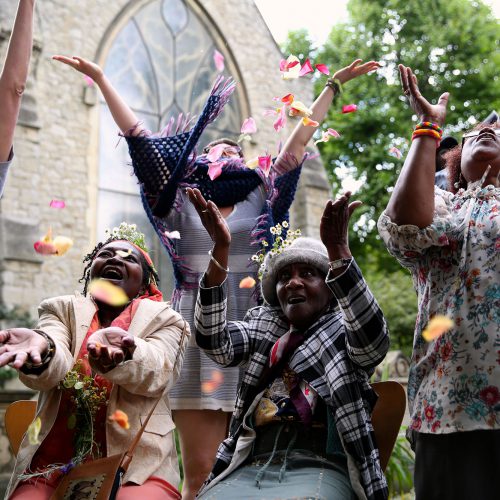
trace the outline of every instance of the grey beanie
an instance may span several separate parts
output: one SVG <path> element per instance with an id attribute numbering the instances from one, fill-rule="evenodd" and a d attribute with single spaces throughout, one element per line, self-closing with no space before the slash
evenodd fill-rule
<path id="1" fill-rule="evenodd" d="M 264 269 L 261 284 L 262 294 L 267 303 L 273 306 L 279 305 L 276 290 L 277 275 L 282 268 L 293 263 L 302 263 L 311 265 L 319 270 L 326 275 L 329 268 L 329 259 L 326 247 L 318 240 L 308 237 L 299 237 L 293 241 L 290 245 L 282 249 L 280 253 L 273 255 L 268 253 L 264 261 Z"/>

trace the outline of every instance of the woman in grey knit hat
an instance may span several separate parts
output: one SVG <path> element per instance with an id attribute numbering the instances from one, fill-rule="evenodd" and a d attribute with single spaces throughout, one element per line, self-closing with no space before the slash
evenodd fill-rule
<path id="1" fill-rule="evenodd" d="M 196 341 L 209 357 L 223 366 L 245 366 L 245 374 L 240 385 L 228 438 L 221 443 L 213 470 L 199 493 L 201 499 L 266 498 L 386 499 L 388 494 L 386 482 L 381 468 L 370 417 L 377 398 L 368 381 L 375 366 L 382 361 L 389 347 L 388 333 L 383 315 L 351 254 L 348 243 L 348 225 L 351 214 L 360 202 L 350 202 L 350 192 L 326 204 L 320 227 L 321 241 L 300 237 L 290 242 L 293 231 L 281 237 L 281 245 L 273 244 L 262 265 L 262 294 L 267 304 L 249 310 L 243 321 L 226 321 L 226 278 L 231 237 L 225 221 L 212 201 L 207 202 L 198 190 L 187 189 L 189 196 L 214 243 L 210 263 L 200 283 L 195 315 Z"/>

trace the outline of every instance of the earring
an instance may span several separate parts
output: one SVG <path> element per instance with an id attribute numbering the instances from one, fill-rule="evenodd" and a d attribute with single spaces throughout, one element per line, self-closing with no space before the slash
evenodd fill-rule
<path id="1" fill-rule="evenodd" d="M 461 173 L 460 172 L 458 181 L 457 181 L 453 184 L 454 188 L 458 190 L 460 187 L 461 183 L 463 183 L 465 181 Z"/>

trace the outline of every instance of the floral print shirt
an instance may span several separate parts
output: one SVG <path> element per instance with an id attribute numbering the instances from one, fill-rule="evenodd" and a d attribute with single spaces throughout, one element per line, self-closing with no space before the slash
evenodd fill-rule
<path id="1" fill-rule="evenodd" d="M 432 225 L 422 229 L 411 225 L 396 226 L 384 212 L 378 222 L 378 229 L 389 251 L 405 267 L 411 271 L 418 298 L 418 311 L 408 387 L 408 394 L 413 430 L 435 434 L 482 429 L 500 429 L 500 212 L 499 207 L 500 189 L 490 185 L 481 189 L 478 182 L 454 194 L 435 188 L 435 211 Z M 421 333 L 431 318 L 437 314 L 446 315 L 454 321 L 454 328 L 428 343 L 423 340 Z"/>

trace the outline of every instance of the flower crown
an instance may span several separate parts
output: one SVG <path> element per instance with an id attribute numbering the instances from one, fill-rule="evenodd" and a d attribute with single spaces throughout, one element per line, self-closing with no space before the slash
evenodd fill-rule
<path id="1" fill-rule="evenodd" d="M 146 252 L 148 252 L 145 240 L 145 235 L 137 230 L 136 224 L 127 224 L 126 222 L 122 222 L 118 227 L 114 227 L 112 230 L 108 229 L 105 230 L 106 239 L 110 238 L 110 237 L 122 239 L 129 241 L 137 246 Z"/>
<path id="2" fill-rule="evenodd" d="M 282 253 L 285 249 L 291 245 L 294 240 L 301 236 L 301 230 L 299 229 L 295 230 L 289 229 L 289 224 L 286 220 L 270 228 L 271 235 L 275 238 L 269 251 L 269 243 L 264 239 L 260 241 L 262 248 L 255 254 L 251 258 L 252 262 L 259 263 L 259 267 L 258 276 L 259 280 L 262 280 L 265 268 L 264 262 L 267 254 L 269 254 L 271 258 Z"/>

